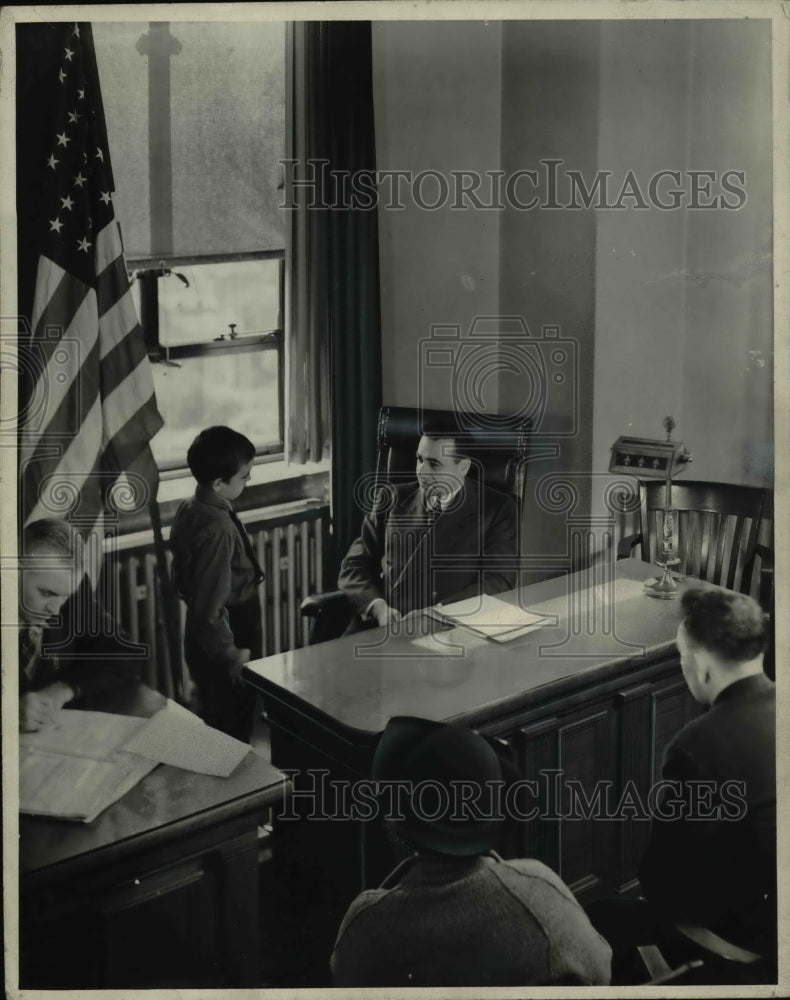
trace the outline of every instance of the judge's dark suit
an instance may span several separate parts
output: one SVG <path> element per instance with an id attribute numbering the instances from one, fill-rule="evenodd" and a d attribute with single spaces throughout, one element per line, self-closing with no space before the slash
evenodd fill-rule
<path id="1" fill-rule="evenodd" d="M 677 783 L 680 794 L 671 796 L 691 817 L 662 820 L 654 817 L 651 843 L 640 867 L 640 879 L 645 895 L 657 911 L 673 922 L 703 925 L 731 942 L 770 957 L 776 919 L 775 688 L 763 673 L 736 681 L 722 691 L 706 714 L 681 729 L 667 749 L 661 777 Z M 664 812 L 672 809 L 668 799 Z"/>
<path id="2" fill-rule="evenodd" d="M 513 565 L 518 552 L 517 510 L 514 498 L 480 486 L 467 477 L 462 488 L 433 524 L 424 507 L 418 484 L 414 482 L 382 491 L 379 501 L 363 520 L 360 537 L 353 542 L 341 565 L 339 585 L 359 616 L 363 614 L 373 600 L 380 597 L 403 614 L 418 608 L 458 600 L 481 593 L 494 594 L 515 588 L 517 575 Z"/>

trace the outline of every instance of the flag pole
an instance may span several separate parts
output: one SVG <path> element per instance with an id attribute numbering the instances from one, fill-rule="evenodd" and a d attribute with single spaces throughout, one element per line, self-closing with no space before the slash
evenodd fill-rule
<path id="1" fill-rule="evenodd" d="M 162 528 L 161 515 L 157 499 L 155 497 L 148 502 L 149 515 L 153 532 L 155 556 L 160 585 L 161 603 L 157 602 L 157 607 L 161 610 L 170 666 L 174 697 L 181 705 L 186 703 L 181 639 L 179 626 L 180 616 L 179 600 L 171 581 L 168 571 L 166 552 Z"/>

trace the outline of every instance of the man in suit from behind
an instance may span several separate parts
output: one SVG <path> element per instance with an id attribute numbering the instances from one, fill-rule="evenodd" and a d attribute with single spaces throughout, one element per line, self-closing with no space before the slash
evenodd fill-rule
<path id="1" fill-rule="evenodd" d="M 514 566 L 518 551 L 517 507 L 514 498 L 484 487 L 468 476 L 472 461 L 462 453 L 458 438 L 447 427 L 425 426 L 416 452 L 416 481 L 381 489 L 372 510 L 365 515 L 359 537 L 353 542 L 342 563 L 338 584 L 356 611 L 356 626 L 390 625 L 416 609 L 456 601 L 482 593 L 495 594 L 514 588 L 517 576 Z"/>
<path id="2" fill-rule="evenodd" d="M 678 629 L 677 642 L 683 675 L 694 699 L 709 707 L 707 713 L 688 724 L 674 738 L 665 753 L 662 778 L 677 791 L 653 821 L 651 842 L 640 866 L 640 883 L 651 906 L 667 921 L 680 926 L 699 925 L 735 945 L 753 951 L 770 961 L 775 952 L 776 916 L 775 686 L 762 671 L 767 632 L 761 607 L 748 596 L 723 590 L 694 588 L 683 595 L 684 620 Z"/>

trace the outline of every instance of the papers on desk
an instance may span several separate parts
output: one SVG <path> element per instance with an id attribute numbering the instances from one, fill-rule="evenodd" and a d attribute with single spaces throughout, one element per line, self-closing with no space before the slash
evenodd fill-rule
<path id="1" fill-rule="evenodd" d="M 169 700 L 167 706 L 148 720 L 105 713 L 63 709 L 56 713 L 54 725 L 33 733 L 20 734 L 20 812 L 90 822 L 133 787 L 160 762 L 200 773 L 224 777 L 229 776 L 250 750 L 249 746 L 206 725 L 196 716 Z"/>
<path id="2" fill-rule="evenodd" d="M 156 762 L 140 757 L 118 754 L 114 759 L 104 760 L 43 751 L 33 748 L 22 748 L 20 752 L 19 812 L 78 821 L 91 822 L 106 808 L 129 791 L 147 774 L 157 766 Z"/>
<path id="3" fill-rule="evenodd" d="M 439 605 L 433 608 L 432 612 L 445 622 L 462 626 L 488 638 L 500 642 L 505 642 L 547 626 L 556 624 L 558 616 L 549 614 L 537 614 L 489 595 L 481 595 L 446 605 Z"/>
<path id="4" fill-rule="evenodd" d="M 207 725 L 195 715 L 170 702 L 175 709 L 165 708 L 152 717 L 126 744 L 124 749 L 152 760 L 200 773 L 222 777 L 229 776 L 250 750 L 249 745 Z"/>

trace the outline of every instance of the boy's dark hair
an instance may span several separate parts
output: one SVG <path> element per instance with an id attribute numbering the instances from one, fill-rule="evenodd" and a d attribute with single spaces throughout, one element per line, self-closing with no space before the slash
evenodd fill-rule
<path id="1" fill-rule="evenodd" d="M 187 454 L 187 462 L 191 472 L 199 484 L 207 486 L 218 478 L 227 482 L 247 463 L 252 461 L 255 455 L 255 448 L 252 442 L 244 435 L 226 426 L 212 426 L 200 432 L 189 447 Z"/>
<path id="2" fill-rule="evenodd" d="M 766 648 L 767 632 L 764 613 L 757 602 L 746 595 L 718 589 L 692 588 L 683 593 L 682 606 L 686 616 L 683 623 L 687 635 L 692 643 L 701 646 L 726 661 L 734 663 L 756 659 Z"/>

